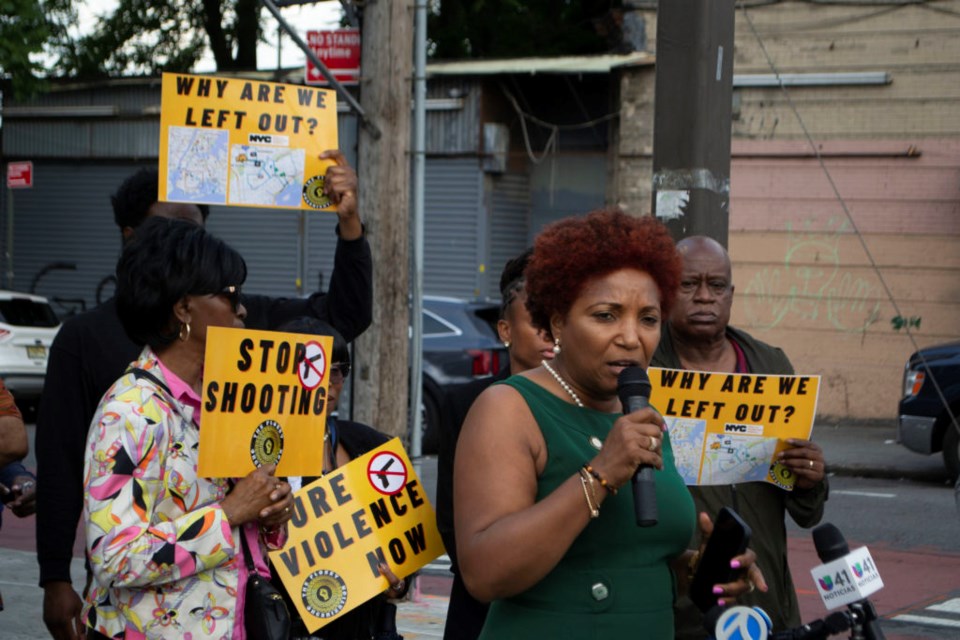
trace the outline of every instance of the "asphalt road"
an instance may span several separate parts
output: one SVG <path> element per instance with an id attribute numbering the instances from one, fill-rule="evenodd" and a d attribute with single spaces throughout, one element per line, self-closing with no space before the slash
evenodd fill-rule
<path id="1" fill-rule="evenodd" d="M 852 549 L 866 545 L 870 551 L 885 587 L 871 597 L 882 619 L 881 626 L 889 640 L 940 639 L 960 639 L 960 517 L 955 507 L 953 488 L 941 480 L 918 481 L 898 479 L 833 476 L 831 480 L 831 490 L 823 522 L 831 522 L 840 529 Z M 820 618 L 828 613 L 817 594 L 810 570 L 820 564 L 810 534 L 794 525 L 789 528 L 789 559 L 805 622 Z"/>

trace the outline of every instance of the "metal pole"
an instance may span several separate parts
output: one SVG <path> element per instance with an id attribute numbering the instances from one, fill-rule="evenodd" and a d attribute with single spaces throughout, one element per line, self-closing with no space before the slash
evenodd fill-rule
<path id="1" fill-rule="evenodd" d="M 14 201 L 13 190 L 8 185 L 7 190 L 7 227 L 6 250 L 6 273 L 7 289 L 14 290 L 14 273 L 13 252 L 14 230 Z"/>
<path id="2" fill-rule="evenodd" d="M 416 460 L 422 455 L 422 322 L 424 227 L 425 130 L 426 71 L 426 0 L 415 0 L 414 86 L 414 150 L 412 215 L 413 231 L 412 316 L 411 368 L 412 427 L 411 454 Z"/>
<path id="3" fill-rule="evenodd" d="M 653 162 L 653 210 L 656 216 L 669 227 L 675 239 L 696 235 L 708 235 L 726 247 L 729 227 L 730 142 L 731 134 L 734 21 L 735 11 L 734 0 L 659 0 L 657 16 L 656 73 Z"/>
<path id="4" fill-rule="evenodd" d="M 273 14 L 279 25 L 317 68 L 336 91 L 339 96 L 350 105 L 351 109 L 358 114 L 361 122 L 373 139 L 379 139 L 381 135 L 379 128 L 368 118 L 365 112 L 357 101 L 333 75 L 329 70 L 319 59 L 316 55 L 282 17 L 279 10 L 272 0 L 261 0 L 262 4 Z"/>

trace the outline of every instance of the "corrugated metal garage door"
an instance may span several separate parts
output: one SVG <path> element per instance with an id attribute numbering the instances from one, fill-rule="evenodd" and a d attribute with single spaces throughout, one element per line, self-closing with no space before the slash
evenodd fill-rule
<path id="1" fill-rule="evenodd" d="M 529 180 L 528 176 L 523 174 L 505 174 L 491 178 L 491 195 L 489 263 L 487 267 L 487 290 L 484 295 L 491 297 L 499 297 L 499 281 L 502 270 L 507 261 L 516 257 L 532 242 L 529 236 L 530 203 Z"/>
<path id="2" fill-rule="evenodd" d="M 76 271 L 58 270 L 50 271 L 37 284 L 36 292 L 62 302 L 53 304 L 58 313 L 65 314 L 94 306 L 97 284 L 114 273 L 115 264 L 121 248 L 121 235 L 114 222 L 109 198 L 123 180 L 141 166 L 134 163 L 115 164 L 34 162 L 34 188 L 14 191 L 14 235 L 13 239 L 14 289 L 28 292 L 33 281 L 44 267 L 57 262 L 76 265 Z"/>
<path id="3" fill-rule="evenodd" d="M 141 166 L 133 163 L 104 164 L 100 163 L 63 164 L 59 163 L 34 163 L 35 187 L 14 191 L 14 289 L 28 291 L 36 275 L 47 265 L 57 262 L 76 264 L 76 271 L 52 270 L 38 282 L 37 293 L 61 300 L 55 307 L 61 315 L 95 306 L 97 284 L 113 273 L 121 245 L 120 233 L 113 221 L 109 197 L 124 179 Z M 212 207 L 207 228 L 241 252 L 248 264 L 248 291 L 278 296 L 296 295 L 299 259 L 298 212 L 239 208 Z M 103 291 L 107 297 L 112 293 L 112 286 Z M 5 224 L 0 231 L 6 244 Z M 306 285 L 315 286 L 315 280 Z"/>
<path id="4" fill-rule="evenodd" d="M 483 195 L 483 177 L 477 157 L 467 158 L 428 158 L 426 162 L 425 191 L 424 246 L 424 292 L 428 294 L 470 298 L 480 295 L 481 283 L 480 265 L 485 263 L 481 249 L 485 243 L 485 223 Z"/>

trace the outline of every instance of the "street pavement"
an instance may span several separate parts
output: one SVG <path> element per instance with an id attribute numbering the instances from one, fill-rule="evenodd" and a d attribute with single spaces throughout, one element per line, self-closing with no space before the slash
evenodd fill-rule
<path id="1" fill-rule="evenodd" d="M 814 438 L 824 450 L 829 473 L 834 475 L 914 480 L 946 484 L 947 476 L 940 455 L 926 456 L 914 454 L 895 442 L 895 427 L 891 422 L 856 425 L 818 424 L 814 429 Z M 6 610 L 0 613 L 0 639 L 37 640 L 49 637 L 42 622 L 42 590 L 37 586 L 38 572 L 34 547 L 34 518 L 18 519 L 5 512 L 0 541 L 0 591 L 3 595 Z M 408 601 L 400 603 L 397 626 L 407 640 L 420 640 L 442 637 L 450 585 L 444 557 L 426 569 L 417 581 Z M 926 556 L 910 555 L 910 570 L 918 575 L 945 574 L 950 576 L 945 583 L 927 580 L 908 585 L 895 585 L 876 594 L 873 599 L 882 615 L 912 616 L 912 611 L 901 611 L 905 588 L 910 602 L 922 603 L 959 588 L 960 556 L 932 553 Z M 788 542 L 790 566 L 797 583 L 803 620 L 813 620 L 825 614 L 814 588 L 804 588 L 810 568 L 820 564 L 809 533 L 790 532 Z M 420 478 L 431 496 L 435 495 L 435 458 L 427 457 L 420 461 Z M 897 550 L 871 545 L 874 557 L 882 567 L 903 562 Z M 80 545 L 75 548 L 73 575 L 78 590 L 83 570 Z M 907 640 L 923 636 L 888 632 L 886 640 Z M 942 609 L 954 606 L 960 614 L 960 594 L 956 600 L 934 606 Z"/>

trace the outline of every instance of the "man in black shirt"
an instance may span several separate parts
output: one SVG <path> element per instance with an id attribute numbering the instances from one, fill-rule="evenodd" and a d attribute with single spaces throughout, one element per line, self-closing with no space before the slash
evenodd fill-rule
<path id="1" fill-rule="evenodd" d="M 113 298 L 96 308 L 69 319 L 60 330 L 51 347 L 45 383 L 38 416 L 35 446 L 38 470 L 37 515 L 37 554 L 40 567 L 40 584 L 44 589 L 44 622 L 55 639 L 81 638 L 85 627 L 80 619 L 82 603 L 71 582 L 70 568 L 77 527 L 83 508 L 82 480 L 85 444 L 89 425 L 102 396 L 142 350 L 128 338 L 116 314 Z M 372 318 L 372 258 L 357 208 L 356 174 L 338 151 L 325 151 L 320 157 L 335 160 L 325 175 L 325 192 L 337 206 L 338 239 L 328 293 L 316 292 L 305 299 L 243 294 L 242 301 L 247 310 L 246 327 L 269 330 L 299 316 L 312 316 L 329 322 L 350 342 L 368 327 Z M 124 240 L 134 234 L 135 228 L 149 216 L 184 218 L 203 224 L 209 209 L 190 204 L 157 202 L 157 170 L 143 170 L 126 180 L 112 199 L 116 221 Z"/>

